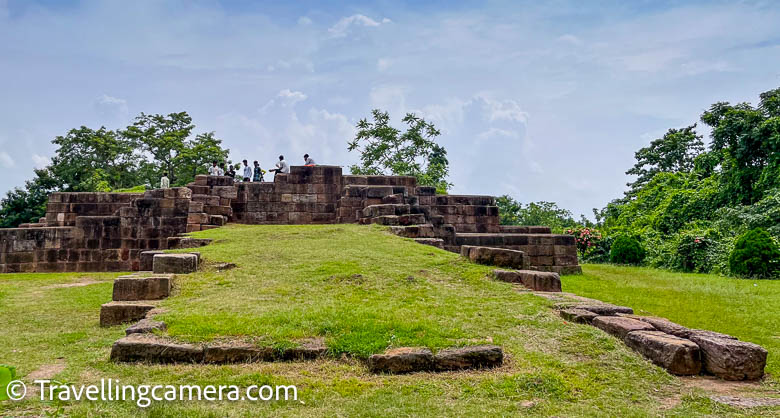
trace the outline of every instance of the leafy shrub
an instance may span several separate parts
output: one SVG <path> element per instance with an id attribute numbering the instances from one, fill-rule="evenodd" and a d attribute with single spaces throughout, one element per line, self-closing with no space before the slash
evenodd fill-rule
<path id="1" fill-rule="evenodd" d="M 603 236 L 601 232 L 595 228 L 583 227 L 565 229 L 564 233 L 575 236 L 575 243 L 581 262 L 602 263 L 609 262 L 609 258 L 610 250 L 613 238 Z"/>
<path id="2" fill-rule="evenodd" d="M 761 228 L 756 228 L 749 231 L 738 238 L 729 258 L 729 266 L 732 274 L 745 277 L 769 278 L 774 276 L 780 268 L 780 250 L 777 245 L 767 231 Z"/>
<path id="3" fill-rule="evenodd" d="M 675 238 L 675 246 L 673 254 L 670 260 L 671 268 L 688 272 L 706 273 L 711 271 L 713 263 L 712 256 L 714 247 L 715 249 L 717 242 L 711 235 L 709 231 L 694 230 L 680 233 Z"/>
<path id="4" fill-rule="evenodd" d="M 611 247 L 610 254 L 610 262 L 618 264 L 632 264 L 636 265 L 641 263 L 645 256 L 645 252 L 638 240 L 629 236 L 624 235 L 616 238 Z"/>

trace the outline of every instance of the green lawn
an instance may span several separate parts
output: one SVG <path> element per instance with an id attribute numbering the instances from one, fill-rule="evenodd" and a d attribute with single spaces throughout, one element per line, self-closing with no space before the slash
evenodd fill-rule
<path id="1" fill-rule="evenodd" d="M 780 375 L 780 280 L 750 280 L 703 274 L 676 273 L 656 269 L 605 265 L 584 265 L 582 276 L 565 276 L 562 281 L 563 291 L 631 307 L 639 314 L 661 316 L 688 327 L 719 331 L 761 345 L 769 351 L 766 371 L 776 380 Z"/>
<path id="2" fill-rule="evenodd" d="M 123 416 L 141 414 L 157 416 L 396 416 L 483 416 L 487 415 L 628 416 L 739 414 L 739 410 L 716 404 L 701 390 L 689 387 L 634 353 L 621 342 L 593 327 L 566 323 L 555 314 L 550 301 L 489 278 L 490 268 L 468 263 L 456 255 L 391 235 L 381 228 L 352 225 L 304 226 L 230 226 L 194 234 L 215 239 L 213 244 L 199 249 L 207 263 L 226 261 L 237 263 L 238 268 L 219 273 L 208 266 L 201 272 L 177 278 L 175 294 L 161 304 L 167 311 L 157 317 L 169 323 L 169 335 L 179 340 L 196 342 L 235 337 L 271 346 L 289 345 L 308 337 L 324 338 L 330 355 L 319 361 L 233 365 L 163 365 L 117 364 L 108 361 L 111 343 L 124 335 L 124 327 L 99 328 L 99 306 L 111 299 L 111 279 L 120 274 L 0 274 L 0 363 L 14 365 L 23 379 L 53 364 L 55 380 L 76 384 L 93 384 L 110 377 L 126 384 L 212 384 L 216 385 L 291 384 L 298 386 L 300 402 L 158 402 L 143 410 L 131 402 L 88 402 L 42 403 L 36 399 L 0 403 L 0 415 L 37 415 L 60 412 L 74 416 Z M 502 368 L 485 371 L 378 377 L 368 372 L 362 359 L 394 346 L 419 345 L 434 348 L 485 343 L 502 345 L 508 360 Z M 569 291 L 573 280 L 596 281 L 592 268 L 586 276 L 564 280 Z"/>

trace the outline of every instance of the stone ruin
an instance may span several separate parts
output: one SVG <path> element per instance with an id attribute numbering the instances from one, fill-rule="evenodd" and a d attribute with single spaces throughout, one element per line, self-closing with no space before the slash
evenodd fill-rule
<path id="1" fill-rule="evenodd" d="M 324 224 L 351 223 L 388 225 L 395 234 L 451 251 L 460 253 L 463 246 L 490 247 L 523 252 L 523 268 L 566 274 L 581 273 L 573 235 L 553 235 L 547 227 L 499 226 L 499 213 L 495 198 L 490 196 L 436 195 L 434 187 L 417 186 L 415 177 L 343 175 L 340 166 L 292 166 L 290 174 L 277 174 L 273 182 L 234 183 L 233 178 L 201 175 L 186 187 L 150 190 L 143 193 L 52 193 L 49 198 L 46 215 L 34 224 L 23 224 L 18 228 L 0 229 L 0 273 L 29 272 L 67 272 L 132 271 L 144 270 L 141 253 L 149 251 L 179 248 L 184 234 L 219 227 L 229 222 L 244 224 Z"/>

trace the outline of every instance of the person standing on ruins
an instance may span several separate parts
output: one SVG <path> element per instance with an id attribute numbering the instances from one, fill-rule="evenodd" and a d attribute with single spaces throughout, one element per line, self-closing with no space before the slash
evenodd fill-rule
<path id="1" fill-rule="evenodd" d="M 312 166 L 316 165 L 315 161 L 308 155 L 310 154 L 305 154 L 303 157 L 305 162 L 305 166 Z"/>
<path id="2" fill-rule="evenodd" d="M 264 181 L 263 176 L 264 172 L 261 168 L 258 162 L 259 161 L 254 161 L 254 165 L 253 180 L 255 182 L 260 182 Z"/>
<path id="3" fill-rule="evenodd" d="M 219 169 L 219 168 L 217 165 L 217 161 L 213 161 L 211 166 L 208 169 L 208 174 L 214 176 L 220 175 L 219 173 L 218 175 Z"/>
<path id="4" fill-rule="evenodd" d="M 224 162 L 223 162 L 219 164 L 219 167 L 217 173 L 218 176 L 225 176 L 227 171 Z"/>
<path id="5" fill-rule="evenodd" d="M 234 179 L 235 179 L 235 177 L 236 173 L 233 165 L 229 165 L 229 167 L 225 175 Z"/>
<path id="6" fill-rule="evenodd" d="M 168 177 L 167 176 L 167 172 L 165 173 L 163 173 L 163 175 L 160 180 L 160 188 L 162 189 L 166 189 L 170 188 L 170 181 Z"/>
<path id="7" fill-rule="evenodd" d="M 248 182 L 252 181 L 253 173 L 252 167 L 248 166 L 248 162 L 245 158 L 243 161 L 244 168 L 243 173 L 243 180 L 244 182 Z"/>

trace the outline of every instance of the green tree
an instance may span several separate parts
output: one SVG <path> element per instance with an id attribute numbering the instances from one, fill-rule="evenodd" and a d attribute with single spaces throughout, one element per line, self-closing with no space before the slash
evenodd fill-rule
<path id="1" fill-rule="evenodd" d="M 58 146 L 50 163 L 46 168 L 47 174 L 55 183 L 57 189 L 63 191 L 106 191 L 112 187 L 129 187 L 135 185 L 138 179 L 136 170 L 138 159 L 134 154 L 134 147 L 132 142 L 118 136 L 115 132 L 102 127 L 96 130 L 83 126 L 76 129 L 71 129 L 65 136 L 58 136 L 51 142 Z"/>
<path id="2" fill-rule="evenodd" d="M 745 233 L 736 241 L 735 246 L 729 258 L 729 263 L 732 274 L 745 277 L 772 278 L 780 268 L 780 250 L 767 231 L 761 228 L 755 228 Z"/>
<path id="3" fill-rule="evenodd" d="M 696 124 L 680 129 L 671 129 L 662 137 L 651 142 L 650 146 L 642 148 L 635 153 L 636 164 L 625 173 L 638 176 L 634 182 L 626 184 L 631 188 L 628 194 L 632 195 L 645 185 L 657 174 L 663 172 L 690 172 L 694 167 L 694 160 L 704 149 L 704 144 L 701 136 L 695 133 Z"/>
<path id="4" fill-rule="evenodd" d="M 508 195 L 504 195 L 497 198 L 497 205 L 499 209 L 500 223 L 503 225 L 527 225 L 531 226 L 535 225 L 548 226 L 555 232 L 561 232 L 563 229 L 577 226 L 578 222 L 574 220 L 573 214 L 568 210 L 560 208 L 555 203 L 543 201 L 530 203 L 525 206 Z"/>
<path id="5" fill-rule="evenodd" d="M 759 105 L 754 107 L 747 103 L 732 105 L 726 102 L 715 103 L 702 115 L 701 120 L 712 128 L 712 137 L 711 150 L 720 152 L 722 157 L 721 166 L 722 179 L 725 195 L 732 204 L 751 204 L 761 199 L 769 188 L 780 186 L 780 101 L 780 88 L 761 93 Z"/>
<path id="6" fill-rule="evenodd" d="M 35 223 L 40 218 L 45 215 L 48 198 L 48 194 L 55 189 L 55 180 L 49 176 L 47 171 L 43 170 L 35 170 L 37 175 L 35 179 L 31 181 L 26 181 L 24 188 L 16 188 L 7 192 L 5 197 L 0 202 L 0 228 L 14 228 L 23 223 Z"/>
<path id="7" fill-rule="evenodd" d="M 189 139 L 194 127 L 191 117 L 185 111 L 164 116 L 158 114 L 150 115 L 142 113 L 136 118 L 134 123 L 119 133 L 130 141 L 138 148 L 141 159 L 139 170 L 142 179 L 154 186 L 161 176 L 163 172 L 167 172 L 172 185 L 184 185 L 193 180 L 195 175 L 202 171 L 211 160 L 224 161 L 230 151 L 221 147 L 221 140 L 216 139 L 213 132 L 198 135 L 193 139 Z"/>
<path id="8" fill-rule="evenodd" d="M 375 108 L 372 112 L 373 122 L 361 118 L 357 125 L 358 131 L 354 139 L 348 143 L 348 150 L 360 152 L 360 164 L 351 166 L 350 170 L 352 174 L 365 175 L 380 175 L 385 174 L 415 176 L 419 185 L 435 186 L 438 192 L 443 193 L 452 185 L 447 182 L 448 163 L 446 150 L 434 141 L 440 134 L 433 124 L 411 113 L 406 115 L 402 120 L 407 126 L 405 133 L 391 126 L 388 113 Z"/>

